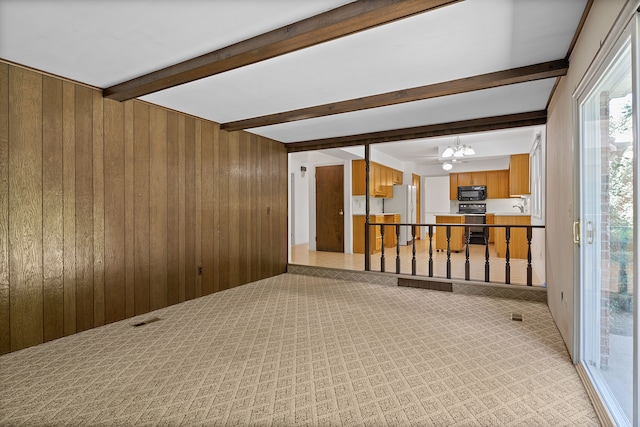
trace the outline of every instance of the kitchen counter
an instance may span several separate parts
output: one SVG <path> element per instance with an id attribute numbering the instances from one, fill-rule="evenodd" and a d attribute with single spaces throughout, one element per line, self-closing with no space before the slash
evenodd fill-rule
<path id="1" fill-rule="evenodd" d="M 492 213 L 496 216 L 531 216 L 531 214 L 526 212 L 525 213 L 515 212 L 495 212 L 497 213 Z"/>

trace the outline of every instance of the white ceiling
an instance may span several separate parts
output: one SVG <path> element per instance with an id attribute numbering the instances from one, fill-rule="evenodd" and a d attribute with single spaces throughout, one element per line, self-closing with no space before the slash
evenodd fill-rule
<path id="1" fill-rule="evenodd" d="M 471 76 L 565 58 L 587 0 L 466 0 L 455 4 L 309 48 L 145 96 L 144 100 L 221 123 Z M 104 88 L 349 3 L 344 0 L 174 0 L 55 0 L 0 0 L 0 58 L 99 87 Z M 548 79 L 456 95 L 252 129 L 248 131 L 287 143 L 306 140 L 349 135 L 545 109 L 556 79 Z M 500 138 L 520 138 L 524 133 L 514 130 L 500 133 Z M 476 136 L 489 144 L 497 138 L 487 133 Z M 418 162 L 418 154 L 408 155 Z"/>

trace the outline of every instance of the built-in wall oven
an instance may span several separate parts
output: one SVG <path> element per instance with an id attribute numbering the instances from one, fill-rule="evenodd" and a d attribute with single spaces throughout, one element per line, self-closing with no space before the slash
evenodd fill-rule
<path id="1" fill-rule="evenodd" d="M 461 203 L 458 207 L 458 214 L 461 214 L 465 216 L 465 224 L 471 224 L 468 230 L 470 237 L 469 242 L 472 244 L 480 244 L 484 245 L 486 238 L 488 241 L 488 228 L 484 227 L 473 226 L 473 225 L 486 224 L 486 203 Z"/>

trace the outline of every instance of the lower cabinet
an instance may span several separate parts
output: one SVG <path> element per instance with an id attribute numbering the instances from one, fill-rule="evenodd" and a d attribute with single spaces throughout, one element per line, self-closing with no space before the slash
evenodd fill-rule
<path id="1" fill-rule="evenodd" d="M 528 251 L 528 244 L 526 236 L 526 228 L 512 228 L 510 234 L 510 258 L 527 259 Z M 497 215 L 495 218 L 495 225 L 531 225 L 531 220 L 529 215 L 517 215 L 509 216 Z M 501 227 L 495 227 L 495 248 L 497 257 L 506 258 L 506 229 Z"/>
<path id="2" fill-rule="evenodd" d="M 384 246 L 387 248 L 392 248 L 397 245 L 397 241 L 396 226 L 385 226 L 384 235 Z M 400 214 L 393 214 L 391 215 L 384 215 L 385 221 L 383 222 L 390 224 L 400 224 Z"/>
<path id="3" fill-rule="evenodd" d="M 486 214 L 486 219 L 485 221 L 487 225 L 491 225 L 495 224 L 495 214 Z M 495 228 L 491 227 L 489 227 L 489 243 L 494 243 L 495 241 Z"/>
<path id="4" fill-rule="evenodd" d="M 366 215 L 353 215 L 353 253 L 365 253 L 364 249 L 365 243 L 365 229 Z M 380 226 L 370 226 L 370 239 L 371 253 L 373 254 L 381 251 L 382 245 L 382 237 L 380 229 Z M 370 215 L 370 223 L 385 223 L 385 215 Z"/>
<path id="5" fill-rule="evenodd" d="M 450 242 L 450 250 L 457 252 L 463 250 L 464 246 L 464 227 L 451 227 Z M 446 251 L 447 249 L 446 227 L 440 226 L 436 226 L 436 238 L 435 249 Z M 436 216 L 436 224 L 465 224 L 465 217 L 462 215 L 451 215 L 449 216 Z"/>

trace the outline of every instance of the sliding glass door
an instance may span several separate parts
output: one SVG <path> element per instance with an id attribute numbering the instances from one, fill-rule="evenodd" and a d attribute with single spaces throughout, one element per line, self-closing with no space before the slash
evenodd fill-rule
<path id="1" fill-rule="evenodd" d="M 637 155 L 634 125 L 634 76 L 633 33 L 631 25 L 614 47 L 579 99 L 580 147 L 580 175 L 579 179 L 580 211 L 580 359 L 612 416 L 618 425 L 632 425 L 637 402 L 634 392 L 634 383 L 638 380 L 634 370 L 634 318 L 634 300 L 637 290 L 634 264 L 637 249 L 635 200 L 637 167 L 634 159 Z"/>

